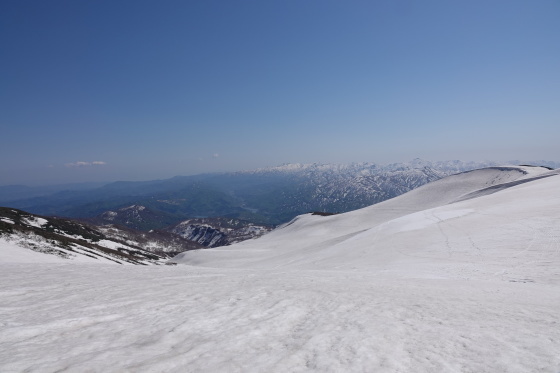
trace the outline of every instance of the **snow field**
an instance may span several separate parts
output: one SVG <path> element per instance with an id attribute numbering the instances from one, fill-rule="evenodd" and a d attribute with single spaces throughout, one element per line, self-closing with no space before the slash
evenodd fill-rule
<path id="1" fill-rule="evenodd" d="M 46 372 L 57 371 L 80 372 L 173 372 L 322 371 L 431 372 L 435 371 L 478 372 L 557 372 L 560 367 L 560 329 L 557 316 L 558 294 L 556 288 L 528 283 L 419 279 L 399 279 L 389 275 L 360 272 L 326 271 L 281 271 L 210 269 L 186 266 L 170 267 L 141 267 L 133 266 L 1 264 L 4 281 L 0 285 L 1 306 L 0 367 L 2 372 Z"/>
<path id="2" fill-rule="evenodd" d="M 0 256 L 2 260 L 2 263 L 60 263 L 66 260 L 54 255 L 48 255 L 30 250 L 22 245 L 21 241 L 7 241 L 4 237 L 0 237 Z"/>
<path id="3" fill-rule="evenodd" d="M 71 244 L 72 250 L 56 245 L 42 237 L 32 233 L 27 234 L 15 234 L 8 237 L 0 237 L 0 262 L 5 263 L 65 263 L 69 261 L 79 264 L 83 263 L 116 264 L 129 265 L 130 263 L 99 251 L 93 253 L 91 249 L 75 243 Z M 109 240 L 103 240 L 98 243 L 101 246 L 111 248 L 123 247 L 127 248 L 126 246 Z"/>

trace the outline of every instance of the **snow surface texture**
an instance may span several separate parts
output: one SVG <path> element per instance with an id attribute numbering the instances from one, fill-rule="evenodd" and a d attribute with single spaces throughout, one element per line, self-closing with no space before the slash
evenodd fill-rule
<path id="1" fill-rule="evenodd" d="M 182 253 L 175 260 L 187 265 L 156 267 L 42 263 L 2 263 L 0 290 L 0 371 L 141 372 L 244 372 L 251 371 L 308 372 L 560 372 L 560 213 L 560 172 L 549 172 L 551 176 L 517 184 L 511 182 L 547 175 L 548 170 L 527 168 L 494 168 L 460 174 L 435 182 L 396 198 L 361 210 L 334 216 L 302 216 L 261 238 L 226 247 Z M 507 182 L 512 184 L 495 192 L 473 197 L 472 192 Z"/>

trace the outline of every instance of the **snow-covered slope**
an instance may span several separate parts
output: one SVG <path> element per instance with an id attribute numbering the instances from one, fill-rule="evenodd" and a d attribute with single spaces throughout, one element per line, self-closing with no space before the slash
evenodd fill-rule
<path id="1" fill-rule="evenodd" d="M 102 266 L 58 264 L 0 263 L 0 297 L 0 372 L 309 372 L 560 372 L 560 328 L 558 322 L 560 293 L 560 172 L 530 167 L 500 167 L 468 172 L 443 179 L 393 199 L 358 211 L 332 216 L 304 215 L 261 238 L 226 247 L 181 254 L 176 260 L 189 265 L 167 266 Z"/>
<path id="2" fill-rule="evenodd" d="M 134 235 L 130 232 L 108 227 L 97 227 L 68 219 L 39 216 L 15 209 L 0 207 L 0 262 L 8 262 L 23 263 L 27 262 L 44 263 L 71 261 L 75 262 L 149 265 L 166 263 L 165 250 L 150 246 L 149 243 L 158 243 L 157 240 L 147 238 L 144 233 Z M 184 250 L 173 250 L 173 255 Z M 167 240 L 171 247 L 175 247 L 171 241 Z"/>
<path id="3" fill-rule="evenodd" d="M 554 185 L 560 178 L 545 178 L 518 185 L 521 181 L 526 181 L 557 173 L 544 168 L 522 167 L 494 167 L 454 175 L 434 182 L 393 199 L 353 212 L 330 216 L 303 215 L 260 239 L 228 247 L 182 253 L 174 261 L 198 265 L 233 267 L 329 269 L 339 268 L 386 269 L 393 268 L 380 263 L 408 261 L 416 249 L 420 253 L 433 241 L 442 244 L 437 254 L 431 254 L 434 260 L 449 257 L 451 262 L 458 258 L 456 252 L 475 247 L 477 243 L 469 241 L 469 230 L 483 232 L 476 222 L 495 228 L 502 223 L 507 234 L 517 216 L 500 204 L 496 208 L 503 208 L 504 216 L 496 214 L 488 216 L 483 211 L 498 203 L 505 195 L 513 210 L 518 208 L 521 221 L 529 214 L 540 215 L 542 204 L 553 203 Z M 545 198 L 541 192 L 523 194 L 524 188 L 534 188 L 551 182 L 550 198 Z M 497 193 L 482 197 L 484 191 L 500 185 L 510 187 Z M 476 250 L 469 253 L 480 257 L 483 253 Z M 461 236 L 463 241 L 448 242 Z M 480 193 L 481 198 L 472 198 L 476 192 Z M 521 242 L 515 235 L 510 235 L 514 241 Z M 462 202 L 456 202 L 466 197 L 470 198 Z M 413 225 L 421 228 L 409 229 Z M 527 234 L 532 235 L 530 228 Z M 447 245 L 454 247 L 447 249 Z"/>

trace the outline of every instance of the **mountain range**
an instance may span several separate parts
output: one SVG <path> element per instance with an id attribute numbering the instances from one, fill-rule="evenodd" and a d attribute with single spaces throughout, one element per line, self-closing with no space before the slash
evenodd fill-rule
<path id="1" fill-rule="evenodd" d="M 238 172 L 175 177 L 170 179 L 141 182 L 115 182 L 99 187 L 78 190 L 74 189 L 28 198 L 21 198 L 25 192 L 25 188 L 16 193 L 16 187 L 0 187 L 0 204 L 41 215 L 96 219 L 97 224 L 101 222 L 116 223 L 140 230 L 161 229 L 188 219 L 218 217 L 231 218 L 258 225 L 279 225 L 298 215 L 313 211 L 337 213 L 350 211 L 392 198 L 425 184 L 449 175 L 482 167 L 497 166 L 497 162 L 427 161 L 416 159 L 409 162 L 380 165 L 374 163 L 334 164 L 291 164 L 270 168 Z M 125 209 L 131 206 L 143 206 L 142 220 L 126 218 Z M 553 162 L 539 161 L 534 164 L 549 166 L 560 166 Z"/>

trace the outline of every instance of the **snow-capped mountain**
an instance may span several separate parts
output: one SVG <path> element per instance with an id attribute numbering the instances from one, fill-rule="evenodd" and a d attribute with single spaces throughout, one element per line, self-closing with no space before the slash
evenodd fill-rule
<path id="1" fill-rule="evenodd" d="M 268 226 L 260 225 L 229 218 L 201 218 L 197 219 L 188 219 L 165 229 L 184 238 L 198 243 L 206 247 L 211 247 L 224 246 L 243 241 L 260 237 L 271 230 L 272 228 Z"/>
<path id="2" fill-rule="evenodd" d="M 238 174 L 277 177 L 281 176 L 290 181 L 285 187 L 276 189 L 263 199 L 271 199 L 278 202 L 274 206 L 277 215 L 281 212 L 288 217 L 310 211 L 339 212 L 345 212 L 357 209 L 395 197 L 430 182 L 452 174 L 489 166 L 496 166 L 496 162 L 475 162 L 447 161 L 431 162 L 418 159 L 405 163 L 397 163 L 386 165 L 380 165 L 372 163 L 336 164 L 289 164 L 277 167 L 242 172 Z M 253 205 L 256 209 L 270 213 L 262 199 L 248 197 L 246 201 L 247 205 Z"/>

